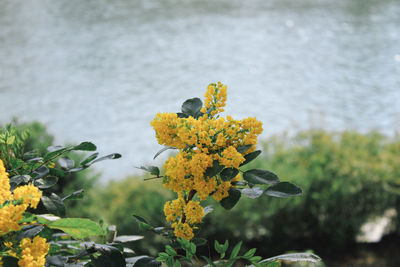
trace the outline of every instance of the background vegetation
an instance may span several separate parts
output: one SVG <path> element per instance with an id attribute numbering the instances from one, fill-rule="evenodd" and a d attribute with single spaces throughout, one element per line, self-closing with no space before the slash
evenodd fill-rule
<path id="1" fill-rule="evenodd" d="M 242 198 L 237 206 L 229 212 L 223 211 L 218 205 L 214 205 L 214 211 L 206 217 L 201 236 L 224 241 L 228 235 L 233 244 L 236 240 L 243 240 L 247 248 L 256 247 L 260 254 L 267 256 L 275 255 L 290 250 L 303 250 L 310 249 L 324 257 L 330 257 L 336 253 L 351 253 L 356 247 L 355 237 L 359 232 L 361 225 L 369 219 L 382 215 L 387 209 L 398 207 L 399 199 L 396 186 L 400 183 L 400 137 L 388 138 L 376 132 L 362 134 L 355 132 L 328 133 L 320 130 L 310 130 L 291 137 L 285 134 L 271 138 L 261 143 L 263 154 L 248 167 L 274 170 L 281 178 L 299 185 L 304 191 L 303 196 L 289 199 L 279 199 L 264 197 L 253 200 Z M 106 185 L 96 184 L 97 176 L 87 172 L 67 179 L 60 190 L 84 187 L 87 192 L 84 200 L 68 208 L 70 215 L 103 219 L 108 223 L 117 225 L 120 234 L 138 234 L 138 228 L 133 217 L 126 216 L 126 214 L 139 214 L 155 225 L 164 226 L 162 207 L 166 200 L 172 199 L 173 195 L 162 187 L 160 180 L 143 181 L 144 176 L 128 177 L 120 181 L 113 181 Z M 42 149 L 52 144 L 54 138 L 46 132 L 45 126 L 36 123 L 22 124 L 18 127 L 31 129 L 31 136 L 28 144 L 31 148 Z M 155 235 L 151 235 L 133 247 L 138 252 L 143 251 L 154 255 L 164 247 L 166 241 Z M 210 205 L 217 204 L 210 201 Z"/>

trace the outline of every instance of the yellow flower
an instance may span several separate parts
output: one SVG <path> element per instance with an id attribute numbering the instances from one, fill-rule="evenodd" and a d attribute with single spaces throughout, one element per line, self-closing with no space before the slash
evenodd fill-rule
<path id="1" fill-rule="evenodd" d="M 232 181 L 224 182 L 218 174 L 214 175 L 206 174 L 208 169 L 213 166 L 213 161 L 217 161 L 221 165 L 225 167 L 239 168 L 240 164 L 245 161 L 244 155 L 254 151 L 258 136 L 262 131 L 262 123 L 253 118 L 249 118 L 241 120 L 235 120 L 230 116 L 224 118 L 219 115 L 215 116 L 224 110 L 227 97 L 227 87 L 219 82 L 217 84 L 213 83 L 208 86 L 205 95 L 204 105 L 200 110 L 205 114 L 196 119 L 190 116 L 186 118 L 178 118 L 177 113 L 157 113 L 151 124 L 155 131 L 156 137 L 159 144 L 177 148 L 180 152 L 170 157 L 164 164 L 165 174 L 163 178 L 163 186 L 179 194 L 178 199 L 167 202 L 164 206 L 164 211 L 167 221 L 173 222 L 175 236 L 190 240 L 193 236 L 193 229 L 194 225 L 201 222 L 204 216 L 204 211 L 199 202 L 191 200 L 195 193 L 200 200 L 206 200 L 211 194 L 216 201 L 220 201 L 228 196 Z M 245 145 L 250 145 L 250 149 L 240 154 L 236 148 Z M 239 174 L 234 180 L 241 178 Z"/>
<path id="2" fill-rule="evenodd" d="M 42 195 L 42 193 L 38 188 L 31 184 L 27 184 L 29 185 L 21 186 L 16 188 L 13 193 L 15 201 L 16 200 L 22 200 L 24 204 L 28 205 L 33 208 L 36 208 L 39 202 Z"/>
<path id="3" fill-rule="evenodd" d="M 21 239 L 20 246 L 22 250 L 20 259 L 17 264 L 21 267 L 44 267 L 45 263 L 45 258 L 48 252 L 50 247 L 48 243 L 46 243 L 46 239 L 37 236 L 32 239 L 28 238 Z"/>
<path id="4" fill-rule="evenodd" d="M 177 222 L 179 223 L 174 223 L 172 224 L 172 228 L 174 228 L 174 232 L 175 236 L 179 238 L 183 238 L 189 241 L 193 238 L 194 234 L 192 228 L 188 225 L 190 224 L 185 223 Z"/>

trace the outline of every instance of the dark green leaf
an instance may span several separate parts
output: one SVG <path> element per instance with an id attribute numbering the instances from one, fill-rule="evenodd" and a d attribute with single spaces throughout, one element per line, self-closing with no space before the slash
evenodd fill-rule
<path id="1" fill-rule="evenodd" d="M 298 196 L 302 194 L 302 189 L 299 187 L 289 182 L 281 182 L 279 183 L 271 186 L 264 192 L 266 195 L 283 198 Z"/>
<path id="2" fill-rule="evenodd" d="M 229 196 L 225 198 L 220 201 L 221 206 L 228 210 L 232 209 L 237 203 L 239 200 L 241 196 L 241 192 L 237 189 L 233 188 L 230 188 L 229 191 Z"/>
<path id="3" fill-rule="evenodd" d="M 234 186 L 246 186 L 248 183 L 246 181 L 240 180 L 242 181 L 234 181 L 230 183 Z"/>
<path id="4" fill-rule="evenodd" d="M 179 112 L 177 114 L 178 118 L 188 118 L 189 116 L 189 115 Z"/>
<path id="5" fill-rule="evenodd" d="M 153 175 L 159 176 L 160 172 L 159 168 L 155 166 L 142 166 L 140 167 L 135 167 L 137 168 L 148 172 Z"/>
<path id="6" fill-rule="evenodd" d="M 48 173 L 49 175 L 49 169 L 45 166 L 41 166 L 37 168 L 33 173 L 35 175 L 34 178 L 36 179 L 41 178 L 47 175 Z"/>
<path id="7" fill-rule="evenodd" d="M 220 176 L 223 181 L 229 181 L 234 178 L 236 177 L 239 172 L 239 170 L 235 168 L 226 168 L 221 171 Z"/>
<path id="8" fill-rule="evenodd" d="M 205 176 L 208 177 L 212 177 L 216 175 L 221 172 L 224 168 L 224 166 L 218 164 L 220 163 L 216 160 L 214 160 L 213 163 L 212 167 L 208 167 L 205 172 Z"/>
<path id="9" fill-rule="evenodd" d="M 299 261 L 304 262 L 302 261 L 311 262 L 318 262 L 322 259 L 320 257 L 314 254 L 310 253 L 292 253 L 290 254 L 286 254 L 280 255 L 262 260 L 260 263 L 265 262 L 270 262 L 280 260 L 293 262 L 297 262 Z"/>
<path id="10" fill-rule="evenodd" d="M 111 159 L 116 159 L 121 158 L 121 154 L 115 153 L 110 154 L 105 156 L 103 156 L 93 161 L 92 164 L 100 161 Z"/>
<path id="11" fill-rule="evenodd" d="M 206 244 L 207 244 L 207 240 L 203 238 L 195 238 L 190 242 L 192 242 L 198 247 L 202 246 Z"/>
<path id="12" fill-rule="evenodd" d="M 18 175 L 11 177 L 9 181 L 11 189 L 12 192 L 18 185 L 23 184 L 27 184 L 30 180 L 31 177 L 28 175 Z"/>
<path id="13" fill-rule="evenodd" d="M 242 145 L 244 146 L 240 146 L 235 149 L 240 153 L 243 153 L 250 149 L 252 146 L 253 145 Z"/>
<path id="14" fill-rule="evenodd" d="M 195 118 L 197 118 L 199 114 L 203 104 L 201 100 L 198 98 L 193 98 L 185 101 L 182 106 L 182 113 L 186 114 Z"/>
<path id="15" fill-rule="evenodd" d="M 266 170 L 254 169 L 252 169 L 247 171 L 243 173 L 243 178 L 250 183 L 255 184 L 274 184 L 279 182 L 279 180 L 278 176 L 271 172 Z"/>
<path id="16" fill-rule="evenodd" d="M 41 189 L 44 189 L 49 188 L 57 184 L 58 180 L 58 178 L 54 176 L 49 176 L 45 178 L 36 179 L 33 184 L 37 187 Z"/>
<path id="17" fill-rule="evenodd" d="M 90 162 L 97 158 L 97 157 L 99 154 L 100 153 L 96 152 L 92 154 L 82 161 L 80 163 L 81 166 L 85 166 L 86 165 Z"/>
<path id="18" fill-rule="evenodd" d="M 82 189 L 78 190 L 67 196 L 62 199 L 63 201 L 68 199 L 69 200 L 73 200 L 82 199 L 83 197 L 84 191 L 85 190 Z"/>
<path id="19" fill-rule="evenodd" d="M 139 256 L 135 257 L 127 258 L 127 262 L 131 264 L 133 264 L 134 267 L 157 267 L 161 266 L 161 262 L 157 261 L 153 258 L 148 256 Z"/>
<path id="20" fill-rule="evenodd" d="M 245 160 L 242 164 L 239 165 L 241 166 L 245 165 L 255 159 L 261 152 L 260 150 L 255 150 L 257 151 L 254 151 L 244 156 Z"/>
<path id="21" fill-rule="evenodd" d="M 137 221 L 138 223 L 142 222 L 143 223 L 149 224 L 149 222 L 145 219 L 142 217 L 137 215 L 133 215 L 133 216 Z"/>
<path id="22" fill-rule="evenodd" d="M 71 159 L 67 157 L 61 157 L 58 161 L 58 162 L 61 167 L 62 168 L 66 169 L 70 169 L 74 167 L 74 161 Z"/>
<path id="23" fill-rule="evenodd" d="M 153 159 L 155 159 L 162 153 L 167 150 L 172 149 L 177 149 L 174 147 L 167 146 L 161 149 L 161 150 L 156 153 Z"/>
<path id="24" fill-rule="evenodd" d="M 68 150 L 69 149 L 61 146 L 51 146 L 46 149 L 50 152 L 46 154 L 43 159 L 45 161 L 47 161 Z"/>
<path id="25" fill-rule="evenodd" d="M 118 236 L 114 238 L 114 242 L 124 243 L 131 242 L 132 242 L 143 239 L 144 238 L 143 236 L 133 235 L 120 235 L 122 236 Z"/>
<path id="26" fill-rule="evenodd" d="M 17 240 L 21 241 L 23 238 L 30 238 L 35 236 L 41 232 L 44 228 L 44 226 L 40 225 L 30 225 L 28 226 L 22 227 L 21 231 L 22 231 L 19 235 L 18 233 Z"/>
<path id="27" fill-rule="evenodd" d="M 258 187 L 254 187 L 252 188 L 245 188 L 241 190 L 241 193 L 247 197 L 254 199 L 259 197 L 263 194 L 264 190 L 262 188 Z"/>
<path id="28" fill-rule="evenodd" d="M 43 195 L 41 198 L 41 200 L 46 209 L 51 213 L 58 216 L 65 216 L 65 206 L 61 198 L 57 195 L 55 193 L 51 193 L 51 195 L 45 196 L 47 195 Z"/>
<path id="29" fill-rule="evenodd" d="M 67 262 L 68 258 L 63 256 L 57 255 L 58 256 L 54 256 L 48 257 L 46 259 L 46 266 L 50 266 L 63 267 L 67 266 Z"/>
<path id="30" fill-rule="evenodd" d="M 95 151 L 97 149 L 95 145 L 93 143 L 89 142 L 82 142 L 82 143 L 78 145 L 71 148 L 71 150 L 88 151 Z"/>
<path id="31" fill-rule="evenodd" d="M 19 259 L 9 256 L 4 256 L 1 258 L 2 264 L 5 267 L 19 267 L 18 260 Z"/>

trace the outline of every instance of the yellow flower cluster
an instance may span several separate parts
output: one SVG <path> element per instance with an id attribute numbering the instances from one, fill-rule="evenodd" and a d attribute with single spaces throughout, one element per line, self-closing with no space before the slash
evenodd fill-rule
<path id="1" fill-rule="evenodd" d="M 28 207 L 36 208 L 43 193 L 38 188 L 30 184 L 18 187 L 12 192 L 10 190 L 9 178 L 2 160 L 0 158 L 0 237 L 12 231 L 17 231 L 21 229 L 20 224 L 23 218 L 23 214 Z M 46 239 L 36 236 L 33 240 L 26 238 L 22 239 L 20 243 L 20 249 L 14 250 L 12 242 L 4 242 L 4 246 L 11 249 L 7 251 L 7 255 L 19 258 L 18 265 L 21 267 L 43 267 L 45 264 L 45 256 L 47 255 L 49 248 L 49 244 L 46 243 Z M 0 257 L 0 266 L 2 266 L 1 261 Z"/>
<path id="2" fill-rule="evenodd" d="M 190 240 L 193 236 L 194 225 L 201 222 L 204 212 L 199 202 L 191 201 L 195 193 L 200 200 L 206 200 L 211 194 L 217 202 L 229 196 L 228 190 L 232 187 L 231 181 L 223 181 L 219 175 L 209 176 L 205 174 L 207 169 L 212 167 L 216 163 L 227 168 L 238 168 L 245 160 L 244 156 L 255 150 L 258 135 L 262 133 L 262 123 L 253 118 L 248 118 L 241 120 L 235 120 L 230 116 L 224 118 L 219 115 L 224 109 L 227 98 L 227 87 L 219 82 L 215 84 L 210 84 L 206 90 L 204 106 L 200 110 L 202 114 L 197 118 L 192 117 L 182 118 L 175 113 L 157 113 L 151 124 L 155 131 L 158 144 L 174 147 L 180 150 L 177 155 L 169 158 L 164 164 L 165 174 L 163 180 L 163 185 L 178 194 L 178 199 L 165 203 L 164 212 L 168 221 L 173 222 L 172 226 L 177 237 L 182 237 Z M 250 147 L 244 152 L 240 153 L 237 149 L 243 146 Z M 240 179 L 238 175 L 234 180 Z"/>
<path id="3" fill-rule="evenodd" d="M 46 243 L 46 239 L 37 236 L 32 239 L 28 238 L 25 238 L 21 240 L 20 246 L 22 250 L 20 259 L 17 264 L 21 267 L 43 267 L 45 264 L 45 257 L 48 253 L 50 245 Z"/>

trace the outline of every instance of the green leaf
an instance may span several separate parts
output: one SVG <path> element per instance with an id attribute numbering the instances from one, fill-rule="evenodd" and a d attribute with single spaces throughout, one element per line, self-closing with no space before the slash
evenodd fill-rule
<path id="1" fill-rule="evenodd" d="M 303 261 L 309 262 L 313 262 L 315 263 L 321 261 L 321 258 L 318 256 L 314 254 L 310 253 L 292 253 L 290 254 L 286 254 L 280 255 L 262 260 L 260 263 L 267 262 L 271 262 L 279 260 L 294 262 L 300 262 L 298 261 L 305 262 Z"/>
<path id="2" fill-rule="evenodd" d="M 214 159 L 212 167 L 208 167 L 205 172 L 205 176 L 208 177 L 213 177 L 219 173 L 224 169 L 224 166 L 220 165 L 218 161 Z"/>
<path id="3" fill-rule="evenodd" d="M 63 231 L 71 236 L 76 239 L 83 239 L 92 236 L 98 236 L 104 234 L 102 228 L 96 223 L 88 219 L 78 218 L 64 218 L 48 223 L 47 226 L 52 229 L 58 229 Z"/>
<path id="4" fill-rule="evenodd" d="M 250 149 L 252 146 L 253 145 L 242 145 L 244 146 L 240 146 L 235 149 L 240 153 L 243 153 Z"/>
<path id="5" fill-rule="evenodd" d="M 46 260 L 46 266 L 50 266 L 63 267 L 68 266 L 67 263 L 68 258 L 63 256 L 57 255 L 55 256 L 47 257 Z"/>
<path id="6" fill-rule="evenodd" d="M 260 154 L 261 154 L 261 151 L 259 150 L 255 150 L 257 151 L 254 151 L 244 156 L 245 160 L 244 162 L 239 165 L 241 166 L 245 165 L 253 160 Z"/>
<path id="7" fill-rule="evenodd" d="M 200 256 L 208 263 L 209 266 L 213 267 L 217 267 L 218 266 L 214 264 L 211 259 L 208 258 L 204 256 Z"/>
<path id="8" fill-rule="evenodd" d="M 51 187 L 57 184 L 58 180 L 58 177 L 54 176 L 49 176 L 45 178 L 36 179 L 33 184 L 37 187 L 41 189 L 46 189 Z"/>
<path id="9" fill-rule="evenodd" d="M 299 187 L 289 182 L 281 182 L 271 186 L 266 190 L 265 190 L 264 194 L 271 196 L 283 198 L 298 196 L 302 194 L 302 189 Z"/>
<path id="10" fill-rule="evenodd" d="M 169 245 L 166 245 L 165 249 L 166 253 L 172 256 L 177 256 L 177 252 Z"/>
<path id="11" fill-rule="evenodd" d="M 160 172 L 159 168 L 155 166 L 143 166 L 139 167 L 135 167 L 137 168 L 148 172 L 153 175 L 158 176 L 159 176 Z"/>
<path id="12" fill-rule="evenodd" d="M 9 181 L 10 185 L 11 192 L 12 191 L 19 185 L 22 184 L 27 184 L 30 180 L 32 178 L 28 175 L 17 175 L 12 177 L 11 177 Z"/>
<path id="13" fill-rule="evenodd" d="M 119 249 L 113 246 L 101 244 L 94 244 L 94 249 L 102 254 L 98 257 L 96 258 L 91 257 L 92 259 L 92 263 L 97 267 L 97 266 L 102 267 L 125 267 L 126 263 L 125 259 Z"/>
<path id="14" fill-rule="evenodd" d="M 243 178 L 250 183 L 255 184 L 274 184 L 279 182 L 279 179 L 277 175 L 269 171 L 265 170 L 256 169 L 252 169 L 243 173 Z"/>
<path id="15" fill-rule="evenodd" d="M 8 267 L 19 267 L 18 260 L 19 259 L 9 256 L 5 256 L 1 258 L 2 264 L 3 266 Z"/>
<path id="16" fill-rule="evenodd" d="M 84 194 L 84 190 L 83 189 L 79 189 L 81 190 L 78 190 L 67 196 L 61 199 L 64 201 L 67 200 L 75 200 L 82 199 Z"/>
<path id="17" fill-rule="evenodd" d="M 58 162 L 61 167 L 61 168 L 66 169 L 70 169 L 74 167 L 74 161 L 71 159 L 67 157 L 61 157 L 58 161 Z"/>
<path id="18" fill-rule="evenodd" d="M 87 157 L 87 158 L 80 162 L 80 165 L 83 166 L 87 165 L 87 164 L 95 159 L 96 159 L 99 154 L 97 151 L 96 153 L 94 153 Z"/>
<path id="19" fill-rule="evenodd" d="M 237 257 L 241 247 L 242 243 L 242 241 L 240 241 L 240 243 L 239 241 L 233 249 L 230 256 L 230 259 L 234 259 L 233 258 Z"/>
<path id="20" fill-rule="evenodd" d="M 161 150 L 156 153 L 153 159 L 155 159 L 162 153 L 167 150 L 172 149 L 177 149 L 174 147 L 167 146 L 161 149 Z"/>
<path id="21" fill-rule="evenodd" d="M 143 236 L 133 235 L 123 235 L 115 237 L 113 241 L 116 242 L 123 243 L 132 242 L 143 239 L 144 238 Z"/>
<path id="22" fill-rule="evenodd" d="M 254 256 L 255 252 L 256 252 L 256 248 L 252 248 L 243 255 L 244 258 L 248 259 Z"/>
<path id="23" fill-rule="evenodd" d="M 41 232 L 44 228 L 44 226 L 40 225 L 30 225 L 28 226 L 22 227 L 22 232 L 17 236 L 17 240 L 21 240 L 24 238 L 30 238 L 35 236 Z"/>
<path id="24" fill-rule="evenodd" d="M 203 104 L 201 100 L 198 98 L 187 99 L 182 105 L 182 107 L 181 109 L 184 114 L 197 118 L 199 114 Z"/>
<path id="25" fill-rule="evenodd" d="M 225 198 L 220 201 L 221 206 L 228 210 L 232 209 L 237 203 L 239 200 L 241 196 L 241 192 L 237 189 L 233 188 L 230 188 L 228 194 L 229 192 L 229 196 Z"/>
<path id="26" fill-rule="evenodd" d="M 182 266 L 180 262 L 178 261 L 180 260 L 176 260 L 175 263 L 175 267 L 181 267 Z"/>
<path id="27" fill-rule="evenodd" d="M 117 153 L 113 153 L 105 156 L 103 156 L 95 160 L 90 164 L 93 164 L 104 160 L 113 159 L 117 159 L 122 157 L 121 154 Z"/>
<path id="28" fill-rule="evenodd" d="M 229 181 L 234 178 L 236 177 L 239 172 L 239 170 L 235 168 L 226 168 L 221 171 L 220 176 L 223 181 Z"/>
<path id="29" fill-rule="evenodd" d="M 71 148 L 71 150 L 88 151 L 95 151 L 97 148 L 96 147 L 93 143 L 89 142 L 83 142 L 78 145 Z"/>
<path id="30" fill-rule="evenodd" d="M 179 119 L 180 118 L 188 118 L 189 116 L 189 115 L 179 112 L 177 113 L 176 113 Z"/>
<path id="31" fill-rule="evenodd" d="M 35 175 L 34 178 L 36 179 L 41 178 L 47 175 L 48 173 L 49 175 L 49 169 L 45 166 L 41 166 L 37 168 L 33 173 Z"/>
<path id="32" fill-rule="evenodd" d="M 245 188 L 241 190 L 241 193 L 247 197 L 253 199 L 260 197 L 263 194 L 264 190 L 262 188 L 258 187 L 254 187 L 252 188 Z"/>
<path id="33" fill-rule="evenodd" d="M 141 222 L 146 224 L 150 224 L 146 219 L 142 217 L 137 215 L 133 215 L 133 216 L 139 224 Z"/>
<path id="34" fill-rule="evenodd" d="M 157 267 L 161 266 L 161 262 L 158 261 L 151 257 L 147 256 L 139 256 L 135 257 L 129 258 L 126 259 L 128 263 L 133 264 L 133 267 Z"/>
<path id="35" fill-rule="evenodd" d="M 50 193 L 52 194 L 48 196 L 44 195 L 41 198 L 42 203 L 49 212 L 58 216 L 65 216 L 65 206 L 62 200 L 59 196 L 54 193 Z"/>
<path id="36" fill-rule="evenodd" d="M 207 240 L 203 238 L 195 238 L 191 240 L 193 241 L 192 242 L 198 247 L 202 246 L 206 244 L 207 244 Z"/>
<path id="37" fill-rule="evenodd" d="M 58 155 L 63 153 L 69 150 L 67 148 L 60 146 L 51 146 L 46 149 L 50 152 L 43 157 L 44 161 L 47 161 Z"/>

